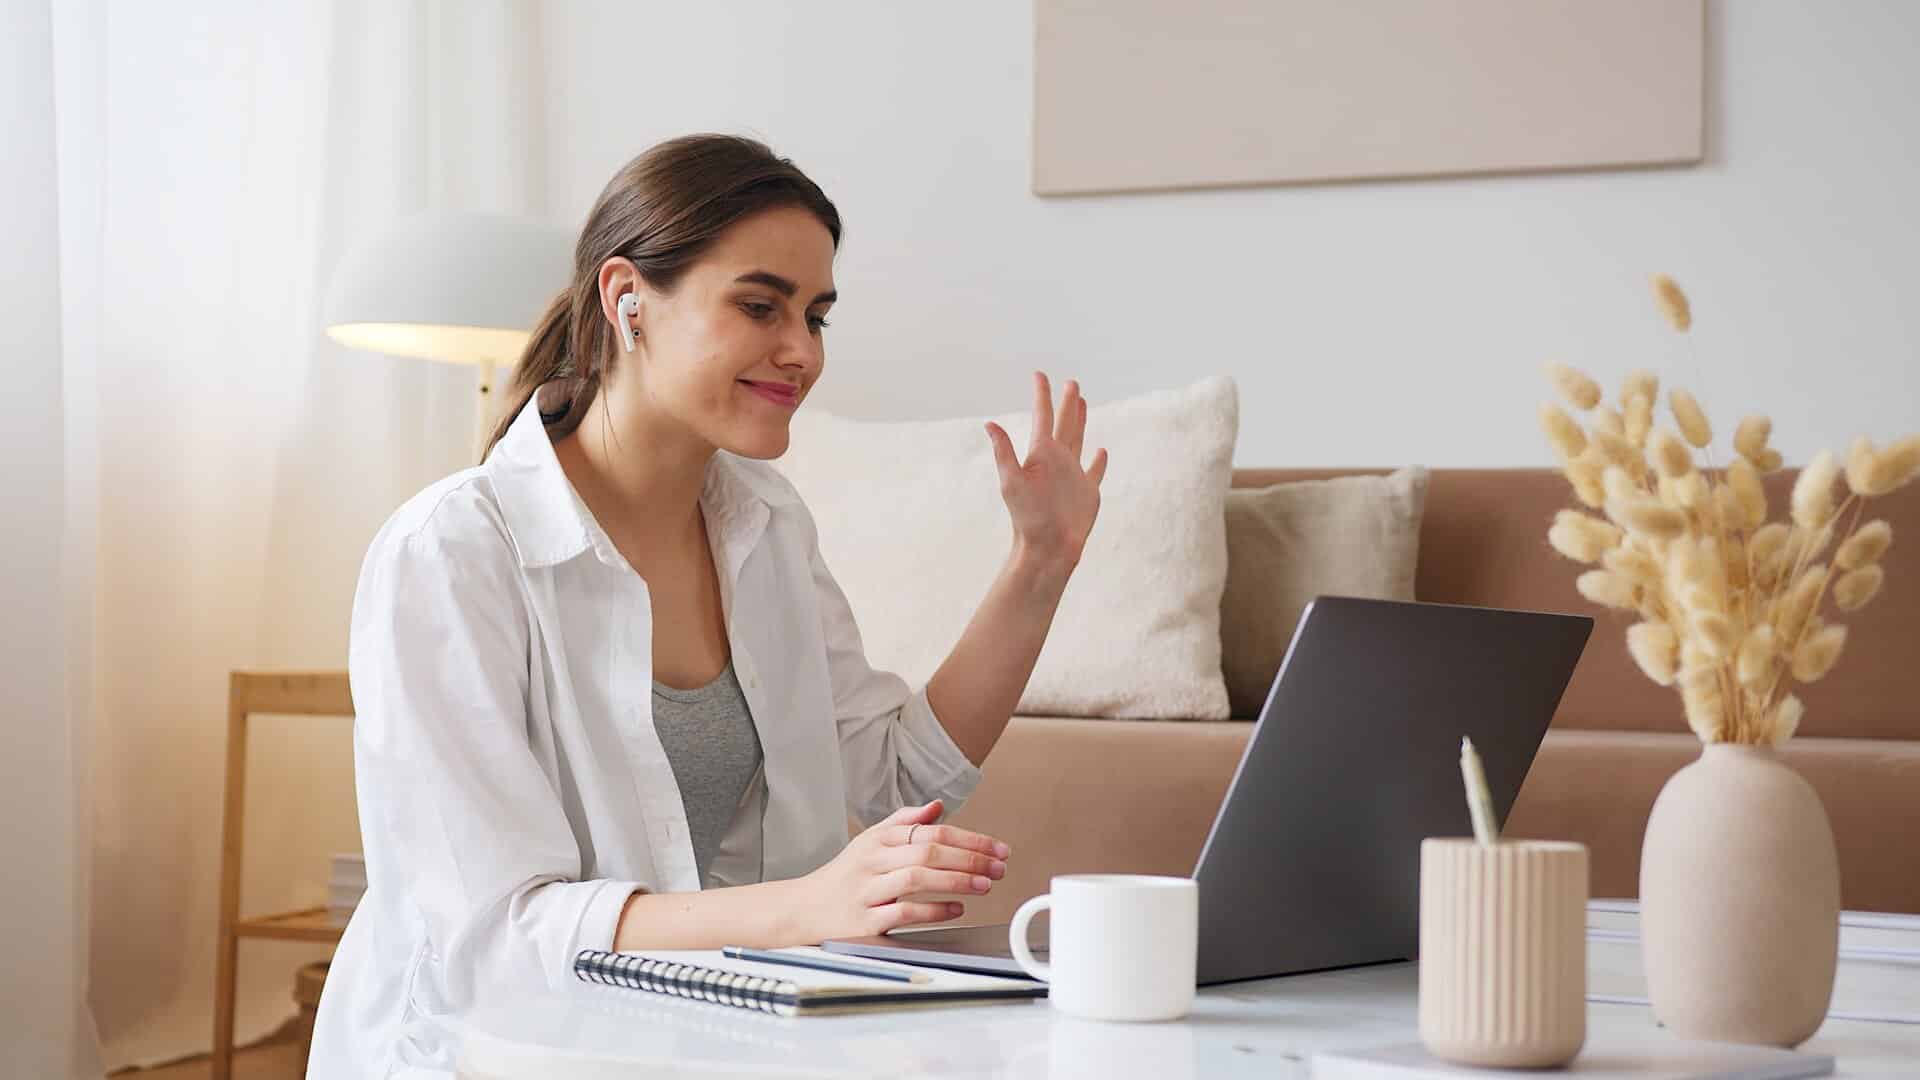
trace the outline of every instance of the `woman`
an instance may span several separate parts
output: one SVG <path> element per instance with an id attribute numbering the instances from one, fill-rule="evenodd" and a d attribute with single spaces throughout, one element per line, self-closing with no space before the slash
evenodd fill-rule
<path id="1" fill-rule="evenodd" d="M 1087 405 L 1069 381 L 1056 419 L 1046 376 L 1035 374 L 1035 434 L 1023 463 L 999 425 L 986 425 L 1015 539 L 1004 567 L 948 658 L 922 690 L 868 667 L 847 601 L 823 563 L 808 510 L 768 460 L 788 449 L 789 419 L 821 377 L 840 221 L 832 202 L 795 166 L 748 139 L 698 135 L 657 145 L 619 171 L 594 204 L 576 247 L 574 279 L 542 319 L 516 369 L 509 410 L 482 463 L 431 486 L 399 509 L 372 542 L 355 597 L 349 662 L 356 708 L 356 776 L 369 886 L 337 952 L 317 1020 L 310 1076 L 364 1077 L 452 1065 L 438 1019 L 502 995 L 540 993 L 569 984 L 576 951 L 792 945 L 955 919 L 963 905 L 917 896 L 988 893 L 1010 854 L 1004 842 L 936 822 L 970 794 L 1024 687 L 1097 513 L 1106 452 L 1080 466 Z M 865 828 L 849 843 L 848 814 Z"/>

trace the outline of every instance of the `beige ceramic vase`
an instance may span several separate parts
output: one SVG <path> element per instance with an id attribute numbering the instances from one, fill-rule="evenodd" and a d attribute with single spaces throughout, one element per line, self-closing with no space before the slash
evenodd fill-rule
<path id="1" fill-rule="evenodd" d="M 1813 788 L 1766 746 L 1709 743 L 1699 758 L 1672 776 L 1656 800 L 1644 835 L 1640 879 L 1642 953 L 1649 997 L 1656 1019 L 1683 1038 L 1793 1047 L 1809 1038 L 1824 1020 L 1835 979 L 1840 901 L 1836 848 L 1827 815 Z"/>

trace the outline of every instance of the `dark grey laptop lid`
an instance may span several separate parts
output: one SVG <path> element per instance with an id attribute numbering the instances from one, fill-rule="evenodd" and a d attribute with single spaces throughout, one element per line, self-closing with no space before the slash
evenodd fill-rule
<path id="1" fill-rule="evenodd" d="M 1504 823 L 1593 627 L 1590 617 L 1420 603 L 1321 597 L 1306 609 L 1198 861 L 1200 916 L 1198 973 L 1201 984 L 1409 958 L 1417 948 L 1419 845 L 1424 836 L 1471 834 L 1459 767 L 1461 737 L 1471 737 L 1483 761 L 1498 820 Z"/>

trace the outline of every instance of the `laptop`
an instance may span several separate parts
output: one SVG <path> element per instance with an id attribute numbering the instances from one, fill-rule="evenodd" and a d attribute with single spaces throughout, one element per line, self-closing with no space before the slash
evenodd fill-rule
<path id="1" fill-rule="evenodd" d="M 1417 952 L 1419 848 L 1424 837 L 1472 835 L 1459 764 L 1461 736 L 1470 736 L 1482 760 L 1498 821 L 1504 823 L 1594 626 L 1589 616 L 1322 596 L 1304 611 L 1193 871 L 1199 894 L 1197 981 L 1202 985 L 1410 959 Z M 887 935 L 824 941 L 827 951 L 943 968 L 1025 977 L 1009 952 L 1007 925 L 899 930 Z M 1033 951 L 1044 959 L 1041 922 L 1035 921 Z"/>

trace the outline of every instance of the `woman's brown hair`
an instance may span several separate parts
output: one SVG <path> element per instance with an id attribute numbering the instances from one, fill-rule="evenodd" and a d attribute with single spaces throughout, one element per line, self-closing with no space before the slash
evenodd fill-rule
<path id="1" fill-rule="evenodd" d="M 632 261 L 644 280 L 657 291 L 671 292 L 685 272 L 729 226 L 747 216 L 766 209 L 797 206 L 812 212 L 830 232 L 837 249 L 842 226 L 835 206 L 809 177 L 757 140 L 704 133 L 673 139 L 649 148 L 618 171 L 596 199 L 575 246 L 572 281 L 555 298 L 535 328 L 515 368 L 507 393 L 507 405 L 486 445 L 489 453 L 541 386 L 558 379 L 573 384 L 562 412 L 544 417 L 551 437 L 563 437 L 577 427 L 603 382 L 615 331 L 603 316 L 598 289 L 598 269 L 608 258 L 622 256 Z"/>

